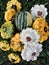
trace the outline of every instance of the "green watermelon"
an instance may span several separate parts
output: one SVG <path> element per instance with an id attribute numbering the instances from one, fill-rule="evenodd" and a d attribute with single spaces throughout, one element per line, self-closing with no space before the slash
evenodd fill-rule
<path id="1" fill-rule="evenodd" d="M 20 31 L 21 31 L 27 27 L 32 25 L 32 17 L 30 13 L 26 11 L 19 11 L 15 16 L 14 23 L 15 21 L 16 28 Z"/>

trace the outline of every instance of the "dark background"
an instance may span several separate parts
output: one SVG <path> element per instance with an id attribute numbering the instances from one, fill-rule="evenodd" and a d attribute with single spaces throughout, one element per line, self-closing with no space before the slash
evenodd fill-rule
<path id="1" fill-rule="evenodd" d="M 38 60 L 31 62 L 33 61 L 27 62 L 22 60 L 19 64 L 13 64 L 8 60 L 7 55 L 12 51 L 5 52 L 0 50 L 0 65 L 49 65 L 49 40 L 48 40 L 44 42 L 43 43 L 43 50 L 38 58 Z M 49 1 L 48 3 L 49 0 L 19 0 L 22 4 L 22 10 L 30 11 L 31 7 L 35 5 L 36 4 L 44 4 L 48 9 L 48 13 L 49 11 Z M 4 14 L 6 10 L 6 5 L 9 0 L 0 0 L 0 28 L 1 26 L 5 21 L 4 18 Z M 49 25 L 49 14 L 46 18 L 46 19 Z M 1 41 L 1 36 L 0 39 Z"/>

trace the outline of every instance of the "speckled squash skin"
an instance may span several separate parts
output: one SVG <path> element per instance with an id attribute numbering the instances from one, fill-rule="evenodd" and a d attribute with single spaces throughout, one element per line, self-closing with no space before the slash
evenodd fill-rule
<path id="1" fill-rule="evenodd" d="M 0 42 L 0 49 L 3 51 L 9 51 L 10 49 L 10 47 L 8 41 L 4 40 L 3 40 L 1 41 Z"/>
<path id="2" fill-rule="evenodd" d="M 20 56 L 14 53 L 10 53 L 8 56 L 8 58 L 11 62 L 15 64 L 20 62 L 21 60 L 21 58 L 19 57 Z"/>
<path id="3" fill-rule="evenodd" d="M 45 19 L 40 17 L 41 18 L 37 18 L 34 22 L 32 27 L 39 33 L 40 37 L 39 43 L 40 42 L 41 43 L 47 40 L 49 35 L 49 28 L 48 24 Z"/>
<path id="4" fill-rule="evenodd" d="M 1 37 L 4 39 L 8 39 L 12 37 L 13 35 L 13 24 L 10 22 L 5 22 L 1 27 Z"/>
<path id="5" fill-rule="evenodd" d="M 6 9 L 8 10 L 9 9 L 13 9 L 17 12 L 21 10 L 22 7 L 20 2 L 17 0 L 10 0 L 12 1 L 8 1 Z"/>

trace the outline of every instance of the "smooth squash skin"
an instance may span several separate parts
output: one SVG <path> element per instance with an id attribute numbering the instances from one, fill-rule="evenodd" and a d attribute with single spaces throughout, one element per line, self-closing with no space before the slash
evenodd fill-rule
<path id="1" fill-rule="evenodd" d="M 19 11 L 15 16 L 15 20 L 14 20 L 16 27 L 19 31 L 22 31 L 22 29 L 26 29 L 25 28 L 32 25 L 32 17 L 30 13 L 26 11 Z"/>
<path id="2" fill-rule="evenodd" d="M 9 9 L 5 12 L 5 16 L 4 17 L 7 22 L 8 22 L 12 21 L 14 16 L 15 16 L 16 13 L 14 9 Z"/>

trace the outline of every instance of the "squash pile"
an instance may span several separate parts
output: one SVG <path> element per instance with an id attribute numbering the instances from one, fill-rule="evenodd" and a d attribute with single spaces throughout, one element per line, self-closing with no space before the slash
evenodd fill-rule
<path id="1" fill-rule="evenodd" d="M 36 20 L 33 22 L 33 18 L 32 18 L 32 15 L 28 11 L 23 11 L 21 10 L 22 6 L 21 6 L 21 3 L 18 0 L 12 0 L 7 3 L 6 11 L 5 11 L 5 15 L 4 17 L 6 22 L 1 26 L 1 28 L 0 28 L 0 33 L 1 33 L 2 41 L 0 41 L 0 48 L 2 51 L 9 51 L 12 50 L 14 53 L 11 53 L 8 56 L 9 61 L 11 61 L 11 62 L 16 64 L 16 63 L 19 63 L 21 61 L 21 58 L 19 54 L 17 55 L 17 52 L 21 53 L 24 48 L 24 45 L 22 43 L 20 39 L 20 34 L 23 29 L 26 29 L 27 27 L 30 27 L 34 29 L 39 33 L 40 36 L 40 40 L 39 41 L 40 43 L 42 43 L 47 40 L 49 36 L 49 26 L 48 26 L 48 23 L 46 22 L 45 18 L 39 17 L 39 18 L 36 18 Z M 15 31 L 15 29 L 18 30 L 19 32 Z M 10 40 L 10 42 L 7 41 Z M 14 27 L 16 28 L 14 29 Z M 20 11 L 21 10 L 21 11 Z M 15 25 L 15 26 L 14 26 Z M 15 26 L 16 26 L 16 27 Z M 15 32 L 15 33 L 14 32 Z M 17 33 L 16 32 L 17 32 Z M 15 53 L 16 52 L 16 53 Z"/>

